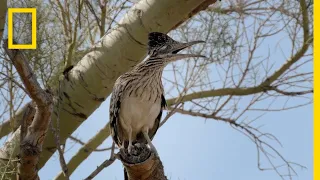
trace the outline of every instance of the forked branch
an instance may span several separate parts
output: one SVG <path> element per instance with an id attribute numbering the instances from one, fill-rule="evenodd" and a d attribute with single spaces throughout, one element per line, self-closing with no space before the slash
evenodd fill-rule
<path id="1" fill-rule="evenodd" d="M 21 136 L 20 151 L 19 179 L 28 180 L 34 180 L 39 179 L 37 166 L 40 156 L 42 149 L 42 144 L 44 139 L 51 119 L 51 115 L 53 110 L 53 105 L 52 96 L 50 92 L 42 89 L 39 84 L 25 56 L 22 51 L 18 50 L 8 49 L 7 39 L 3 45 L 3 47 L 16 69 L 31 99 L 35 102 L 36 106 L 36 112 L 34 116 L 33 120 L 30 126 L 26 128 L 25 136 Z"/>

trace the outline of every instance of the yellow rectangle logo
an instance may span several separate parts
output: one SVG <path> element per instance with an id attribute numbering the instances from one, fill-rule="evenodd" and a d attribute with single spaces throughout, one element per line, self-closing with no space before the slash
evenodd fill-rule
<path id="1" fill-rule="evenodd" d="M 8 49 L 36 49 L 36 12 L 36 8 L 8 8 Z M 13 44 L 13 13 L 31 13 L 32 17 L 32 43 L 30 44 Z"/>

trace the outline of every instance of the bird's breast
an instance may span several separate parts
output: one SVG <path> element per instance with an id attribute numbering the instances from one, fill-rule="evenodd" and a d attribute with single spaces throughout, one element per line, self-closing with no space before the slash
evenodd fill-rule
<path id="1" fill-rule="evenodd" d="M 137 97 L 141 101 L 147 102 L 148 101 L 154 102 L 160 98 L 163 93 L 163 88 L 160 75 L 154 75 L 150 77 L 146 76 L 137 78 L 130 82 L 127 86 L 126 93 L 123 97 Z"/>
<path id="2" fill-rule="evenodd" d="M 121 123 L 124 123 L 125 126 L 130 126 L 132 129 L 133 134 L 137 134 L 137 133 L 141 132 L 142 128 L 146 127 L 150 129 L 154 126 L 155 121 L 160 112 L 161 108 L 161 99 L 159 98 L 155 101 L 151 101 L 145 100 L 139 97 L 127 97 L 122 101 L 121 106 L 120 115 Z"/>

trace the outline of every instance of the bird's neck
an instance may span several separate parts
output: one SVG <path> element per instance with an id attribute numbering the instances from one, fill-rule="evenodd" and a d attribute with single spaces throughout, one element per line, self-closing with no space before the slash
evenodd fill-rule
<path id="1" fill-rule="evenodd" d="M 164 60 L 160 58 L 150 58 L 145 61 L 144 61 L 137 65 L 137 66 L 135 69 L 136 72 L 141 73 L 142 76 L 145 76 L 151 79 L 160 79 L 161 81 L 161 78 L 163 70 L 166 65 Z"/>
<path id="2" fill-rule="evenodd" d="M 163 87 L 161 79 L 162 77 L 162 73 L 165 66 L 160 60 L 153 60 L 149 61 L 149 59 L 139 64 L 129 73 L 130 75 L 130 86 L 128 86 L 130 93 L 127 95 L 135 97 L 139 97 L 146 100 L 155 101 L 159 99 L 163 93 Z"/>

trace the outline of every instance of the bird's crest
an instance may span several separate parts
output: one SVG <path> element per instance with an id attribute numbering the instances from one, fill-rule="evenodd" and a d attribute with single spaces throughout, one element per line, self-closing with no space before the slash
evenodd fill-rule
<path id="1" fill-rule="evenodd" d="M 148 36 L 148 54 L 150 55 L 154 55 L 154 53 L 160 51 L 158 50 L 164 51 L 168 45 L 169 46 L 170 46 L 177 43 L 176 41 L 171 38 L 167 35 L 159 32 L 150 32 Z"/>

